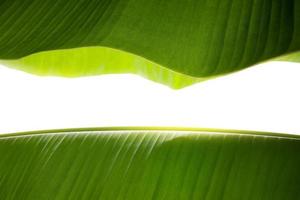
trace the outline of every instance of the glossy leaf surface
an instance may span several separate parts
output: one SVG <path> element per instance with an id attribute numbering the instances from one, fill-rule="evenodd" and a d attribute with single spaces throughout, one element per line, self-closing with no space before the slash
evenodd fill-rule
<path id="1" fill-rule="evenodd" d="M 300 177 L 299 173 L 300 163 L 300 142 L 298 136 L 237 131 L 199 130 L 146 129 L 114 129 L 69 130 L 27 133 L 0 136 L 0 194 L 1 200 L 14 199 L 30 200 L 37 199 L 41 200 L 46 199 L 58 200 L 73 199 L 101 199 L 106 200 L 126 199 L 130 200 L 139 199 L 168 199 L 189 200 L 193 199 L 220 200 L 254 200 L 261 199 L 265 200 L 300 199 Z"/>

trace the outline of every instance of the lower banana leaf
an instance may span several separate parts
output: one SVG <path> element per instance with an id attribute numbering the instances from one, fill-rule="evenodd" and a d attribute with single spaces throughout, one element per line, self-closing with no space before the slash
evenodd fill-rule
<path id="1" fill-rule="evenodd" d="M 109 200 L 125 199 L 132 200 L 164 199 L 195 200 L 294 200 L 300 199 L 300 137 L 291 135 L 238 131 L 183 129 L 129 128 L 104 128 L 100 129 L 87 129 L 46 131 L 0 135 L 0 200 L 43 200 L 47 199 L 56 200 L 75 199 L 90 200 L 94 199 Z"/>

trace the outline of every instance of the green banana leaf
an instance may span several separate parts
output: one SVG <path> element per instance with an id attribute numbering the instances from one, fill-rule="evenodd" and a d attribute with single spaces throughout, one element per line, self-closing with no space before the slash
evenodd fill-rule
<path id="1" fill-rule="evenodd" d="M 267 60 L 292 53 L 300 50 L 300 0 L 154 0 L 1 0 L 0 5 L 0 62 L 15 68 L 40 75 L 81 76 L 111 73 L 135 73 L 176 88 L 180 88 L 203 80 L 236 71 Z M 289 61 L 299 61 L 299 56 L 288 57 Z"/>
<path id="2" fill-rule="evenodd" d="M 73 199 L 130 200 L 166 199 L 175 200 L 202 200 L 296 200 L 300 199 L 300 140 L 299 136 L 244 131 L 156 128 L 104 128 L 98 129 L 61 130 L 33 132 L 0 135 L 0 200 L 42 200 L 46 199 L 57 200 Z"/>

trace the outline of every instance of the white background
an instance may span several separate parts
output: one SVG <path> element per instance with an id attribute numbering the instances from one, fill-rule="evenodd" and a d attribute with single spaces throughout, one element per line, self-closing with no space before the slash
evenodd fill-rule
<path id="1" fill-rule="evenodd" d="M 165 126 L 235 129 L 279 132 L 300 134 L 300 65 L 295 63 L 275 62 L 263 64 L 232 74 L 191 86 L 181 90 L 173 90 L 167 87 L 130 74 L 97 76 L 81 78 L 74 78 L 40 77 L 0 66 L 0 133 L 46 129 L 90 127 L 131 126 Z"/>

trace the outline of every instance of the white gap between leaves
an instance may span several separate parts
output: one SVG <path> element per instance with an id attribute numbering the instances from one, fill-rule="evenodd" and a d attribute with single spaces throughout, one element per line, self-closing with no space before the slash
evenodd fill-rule
<path id="1" fill-rule="evenodd" d="M 204 82 L 179 90 L 174 90 L 132 74 L 98 76 L 78 78 L 41 77 L 8 68 L 0 65 L 0 133 L 49 129 L 92 127 L 133 126 L 158 126 L 212 128 L 265 131 L 300 134 L 300 65 L 295 63 L 281 62 L 271 62 L 258 65 L 239 72 Z"/>

